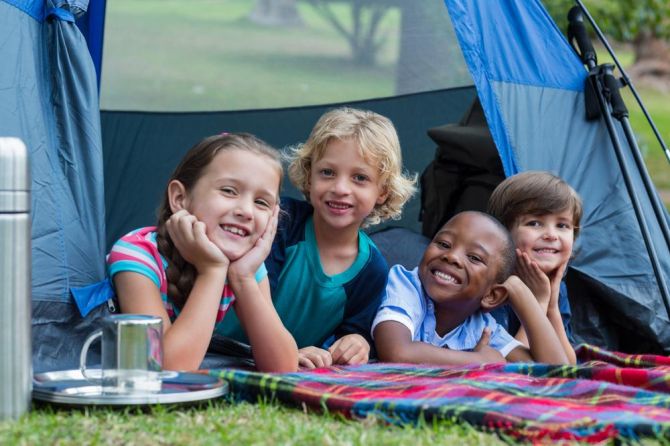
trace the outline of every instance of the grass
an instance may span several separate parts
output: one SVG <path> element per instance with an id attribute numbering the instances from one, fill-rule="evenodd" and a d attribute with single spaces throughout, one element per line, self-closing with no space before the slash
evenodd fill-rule
<path id="1" fill-rule="evenodd" d="M 303 105 L 307 103 L 326 103 L 392 95 L 394 90 L 394 67 L 398 46 L 399 14 L 392 10 L 381 23 L 381 32 L 388 37 L 379 55 L 378 64 L 374 66 L 359 66 L 351 63 L 349 48 L 345 40 L 306 4 L 299 2 L 300 14 L 305 23 L 304 27 L 284 28 L 255 26 L 247 19 L 255 3 L 248 0 L 197 0 L 188 4 L 175 0 L 116 0 L 108 4 L 102 80 L 101 105 L 102 109 L 179 110 L 229 110 Z M 343 4 L 335 9 L 340 16 L 348 16 Z"/>
<path id="2" fill-rule="evenodd" d="M 55 444 L 60 445 L 107 445 L 130 444 L 180 445 L 235 444 L 252 445 L 257 444 L 373 445 L 377 444 L 405 446 L 409 444 L 430 446 L 436 444 L 471 445 L 488 445 L 505 444 L 499 437 L 476 430 L 471 426 L 450 421 L 431 423 L 421 422 L 417 428 L 392 426 L 372 417 L 360 421 L 348 420 L 336 415 L 310 413 L 265 402 L 230 404 L 223 400 L 217 400 L 199 408 L 186 408 L 154 406 L 144 412 L 136 409 L 119 410 L 101 409 L 66 410 L 45 406 L 31 412 L 17 422 L 0 422 L 0 445 L 17 445 Z"/>

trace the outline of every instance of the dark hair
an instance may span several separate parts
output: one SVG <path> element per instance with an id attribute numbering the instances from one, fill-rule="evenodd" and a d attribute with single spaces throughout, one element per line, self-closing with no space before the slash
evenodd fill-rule
<path id="1" fill-rule="evenodd" d="M 465 213 L 472 213 L 476 215 L 484 217 L 494 225 L 500 234 L 503 242 L 502 251 L 499 253 L 501 262 L 495 278 L 496 283 L 502 283 L 511 275 L 515 268 L 516 256 L 514 241 L 508 229 L 504 226 L 497 219 L 490 215 L 479 211 L 462 211 L 449 219 L 442 227 L 443 228 L 448 225 L 451 221 L 459 215 Z M 442 230 L 441 228 L 438 233 Z"/>
<path id="2" fill-rule="evenodd" d="M 174 180 L 180 181 L 188 192 L 192 189 L 216 155 L 223 151 L 234 150 L 247 151 L 264 156 L 276 164 L 280 179 L 280 188 L 283 169 L 278 152 L 266 143 L 253 135 L 245 133 L 227 133 L 208 137 L 199 142 L 189 150 L 171 175 L 168 184 Z M 175 247 L 167 231 L 165 224 L 172 214 L 167 187 L 163 199 L 157 213 L 157 244 L 159 252 L 163 255 L 167 262 L 166 276 L 168 284 L 168 295 L 172 301 L 178 308 L 182 308 L 194 284 L 196 273 L 194 266 L 186 261 Z"/>
<path id="3" fill-rule="evenodd" d="M 572 211 L 573 217 L 574 237 L 578 236 L 580 223 L 583 211 L 581 199 L 577 193 L 569 184 L 559 177 L 548 172 L 542 171 L 527 171 L 509 177 L 500 183 L 493 192 L 489 199 L 488 206 L 488 212 L 496 218 L 510 230 L 521 215 L 542 215 L 558 213 L 568 210 Z"/>

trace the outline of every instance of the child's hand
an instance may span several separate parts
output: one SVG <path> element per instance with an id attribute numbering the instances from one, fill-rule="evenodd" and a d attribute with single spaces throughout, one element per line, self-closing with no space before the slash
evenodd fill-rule
<path id="1" fill-rule="evenodd" d="M 500 352 L 496 350 L 489 346 L 491 335 L 491 329 L 487 327 L 482 331 L 482 335 L 474 350 L 480 357 L 479 362 L 486 363 L 504 362 L 505 358 L 501 354 Z"/>
<path id="2" fill-rule="evenodd" d="M 517 262 L 515 272 L 531 291 L 545 311 L 549 303 L 551 295 L 551 285 L 549 277 L 541 270 L 537 263 L 530 258 L 528 254 L 516 248 Z"/>
<path id="3" fill-rule="evenodd" d="M 350 334 L 342 337 L 335 342 L 328 350 L 331 354 L 333 363 L 343 365 L 364 364 L 368 362 L 370 350 L 370 346 L 366 340 L 359 334 Z"/>
<path id="4" fill-rule="evenodd" d="M 298 356 L 299 366 L 311 369 L 330 366 L 333 361 L 330 353 L 327 351 L 317 347 L 309 346 L 299 349 Z"/>
<path id="5" fill-rule="evenodd" d="M 231 278 L 249 276 L 254 276 L 259 267 L 269 255 L 277 227 L 279 210 L 279 205 L 276 205 L 274 209 L 271 217 L 263 233 L 259 238 L 251 249 L 241 257 L 231 263 L 228 273 Z"/>
<path id="6" fill-rule="evenodd" d="M 185 260 L 193 265 L 200 274 L 206 269 L 211 267 L 216 268 L 227 267 L 230 261 L 225 255 L 209 238 L 206 233 L 206 225 L 187 211 L 182 209 L 174 213 L 166 222 L 166 228 L 176 248 Z"/>
<path id="7" fill-rule="evenodd" d="M 551 291 L 549 303 L 549 308 L 558 308 L 558 301 L 560 289 L 560 285 L 565 271 L 567 267 L 567 262 L 562 264 L 551 274 L 549 278 L 550 282 L 550 287 Z"/>

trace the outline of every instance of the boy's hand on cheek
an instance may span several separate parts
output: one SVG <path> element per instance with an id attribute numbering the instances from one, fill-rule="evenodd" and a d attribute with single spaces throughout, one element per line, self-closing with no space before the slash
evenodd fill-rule
<path id="1" fill-rule="evenodd" d="M 481 338 L 475 347 L 473 351 L 481 357 L 480 362 L 485 363 L 504 362 L 505 358 L 496 350 L 489 346 L 491 335 L 490 328 L 486 327 L 482 332 Z"/>
<path id="2" fill-rule="evenodd" d="M 528 254 L 516 248 L 517 263 L 516 264 L 516 273 L 531 291 L 545 311 L 549 303 L 552 291 L 551 286 L 550 279 L 528 255 Z"/>
<path id="3" fill-rule="evenodd" d="M 549 303 L 549 308 L 558 308 L 558 301 L 560 289 L 560 285 L 565 271 L 567 267 L 567 262 L 558 267 L 554 272 L 550 279 L 551 287 L 550 285 L 551 291 Z"/>
<path id="4" fill-rule="evenodd" d="M 299 366 L 311 369 L 330 366 L 333 363 L 331 355 L 328 351 L 322 349 L 314 346 L 310 346 L 299 349 L 298 354 Z"/>
<path id="5" fill-rule="evenodd" d="M 334 364 L 349 365 L 360 364 L 364 364 L 368 362 L 370 350 L 370 347 L 367 341 L 359 334 L 350 334 L 344 336 L 336 341 L 329 349 Z"/>

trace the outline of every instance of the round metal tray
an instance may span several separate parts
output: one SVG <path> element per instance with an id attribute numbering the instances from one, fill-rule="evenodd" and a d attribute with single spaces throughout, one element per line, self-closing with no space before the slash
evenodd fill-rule
<path id="1" fill-rule="evenodd" d="M 204 374 L 180 372 L 164 372 L 161 391 L 154 393 L 142 393 L 124 394 L 104 393 L 102 386 L 93 384 L 84 378 L 80 370 L 67 370 L 48 372 L 34 375 L 32 396 L 35 400 L 52 403 L 69 405 L 116 406 L 192 403 L 217 398 L 228 394 L 228 383 L 218 378 Z M 99 371 L 91 370 L 91 375 L 99 374 Z"/>

